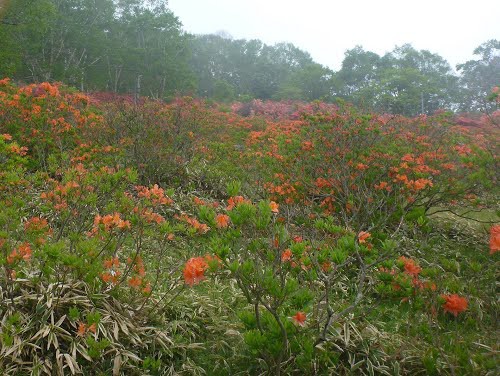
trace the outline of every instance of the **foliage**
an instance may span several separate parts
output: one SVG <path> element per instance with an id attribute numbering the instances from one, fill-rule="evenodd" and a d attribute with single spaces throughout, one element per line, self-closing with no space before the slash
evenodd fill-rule
<path id="1" fill-rule="evenodd" d="M 494 212 L 496 155 L 488 137 L 465 132 L 447 113 L 413 118 L 366 113 L 344 104 L 254 101 L 226 106 L 186 97 L 166 102 L 106 94 L 87 96 L 59 84 L 12 85 L 6 78 L 0 82 L 0 304 L 1 329 L 0 371 L 5 374 L 286 374 L 449 374 L 486 374 L 494 371 L 495 277 L 498 240 L 498 217 Z M 490 213 L 490 217 L 471 217 L 466 212 Z M 472 218 L 483 226 L 470 227 Z"/>

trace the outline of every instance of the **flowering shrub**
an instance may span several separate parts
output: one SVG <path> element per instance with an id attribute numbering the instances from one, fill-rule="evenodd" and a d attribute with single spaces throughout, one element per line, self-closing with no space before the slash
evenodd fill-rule
<path id="1" fill-rule="evenodd" d="M 0 92 L 0 136 L 0 264 L 3 270 L 0 281 L 2 347 L 0 351 L 0 369 L 3 374 L 32 373 L 87 373 L 91 366 L 95 372 L 109 373 L 130 372 L 142 373 L 145 359 L 154 360 L 158 372 L 172 364 L 160 362 L 157 358 L 172 357 L 176 349 L 167 330 L 152 327 L 165 321 L 153 315 L 162 305 L 151 297 L 161 282 L 170 284 L 174 290 L 183 287 L 167 271 L 147 269 L 152 265 L 167 265 L 164 256 L 165 246 L 171 239 L 171 224 L 176 222 L 171 207 L 174 202 L 160 186 L 134 186 L 138 175 L 132 170 L 118 164 L 122 153 L 121 149 L 91 139 L 93 128 L 104 126 L 101 118 L 87 108 L 86 99 L 79 94 L 72 94 L 56 85 L 45 84 L 16 88 L 7 83 Z M 50 120 L 53 114 L 62 117 L 56 123 Z"/>
<path id="2" fill-rule="evenodd" d="M 188 97 L 167 104 L 141 99 L 138 103 L 95 95 L 92 99 L 54 83 L 19 87 L 0 79 L 0 300 L 0 372 L 5 375 L 30 373 L 49 374 L 141 374 L 194 373 L 210 368 L 222 374 L 246 373 L 299 374 L 396 373 L 396 369 L 406 373 L 476 372 L 475 363 L 492 370 L 487 347 L 463 349 L 462 330 L 477 340 L 477 333 L 495 311 L 486 282 L 494 281 L 494 263 L 498 248 L 498 224 L 490 227 L 490 254 L 481 243 L 426 216 L 431 209 L 464 205 L 479 211 L 493 191 L 495 158 L 486 138 L 475 138 L 449 122 L 444 114 L 416 119 L 359 113 L 352 108 L 321 104 L 254 102 L 245 118 Z M 446 348 L 439 342 L 442 335 L 450 341 Z"/>
<path id="3" fill-rule="evenodd" d="M 408 213 L 419 210 L 424 214 L 436 206 L 454 205 L 459 199 L 468 200 L 480 191 L 480 183 L 487 187 L 494 178 L 492 174 L 494 162 L 487 152 L 462 133 L 451 128 L 444 115 L 411 119 L 406 118 L 359 114 L 347 107 L 341 111 L 305 116 L 303 120 L 272 123 L 263 131 L 250 133 L 247 142 L 254 166 L 265 173 L 260 175 L 260 182 L 274 200 L 290 204 L 299 203 L 313 206 L 317 212 L 336 215 L 344 225 L 353 228 L 380 228 L 397 226 Z"/>

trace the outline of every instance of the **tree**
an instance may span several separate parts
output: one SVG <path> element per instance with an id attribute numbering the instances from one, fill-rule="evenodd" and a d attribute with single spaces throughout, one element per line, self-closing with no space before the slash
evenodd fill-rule
<path id="1" fill-rule="evenodd" d="M 406 44 L 381 57 L 373 52 L 365 51 L 359 46 L 347 51 L 341 69 L 335 76 L 336 84 L 335 94 L 350 101 L 359 106 L 378 111 L 395 113 L 413 116 L 423 113 L 430 114 L 440 108 L 454 109 L 456 105 L 457 79 L 448 63 L 440 56 L 425 50 L 417 51 L 411 45 Z"/>
<path id="2" fill-rule="evenodd" d="M 0 52 L 0 72 L 25 81 L 61 81 L 83 89 L 137 92 L 141 82 L 143 93 L 158 98 L 173 94 L 178 91 L 185 92 L 193 89 L 193 78 L 187 65 L 189 54 L 186 35 L 182 34 L 180 22 L 167 7 L 167 1 L 156 0 L 19 0 L 12 3 L 4 16 L 17 25 L 0 24 L 0 36 L 5 45 Z"/>
<path id="3" fill-rule="evenodd" d="M 223 35 L 199 35 L 191 38 L 191 67 L 198 80 L 198 95 L 208 97 L 214 97 L 217 85 L 219 93 L 224 81 L 226 87 L 233 87 L 235 99 L 241 96 L 248 96 L 263 99 L 270 99 L 276 96 L 278 90 L 282 90 L 284 85 L 291 80 L 292 76 L 305 69 L 311 69 L 313 62 L 309 54 L 288 43 L 282 43 L 272 46 L 267 45 L 259 40 L 235 40 Z M 315 81 L 318 87 L 322 86 L 321 82 Z"/>
<path id="4" fill-rule="evenodd" d="M 447 61 L 438 55 L 426 50 L 417 51 L 411 45 L 407 44 L 400 47 L 396 47 L 391 53 L 387 54 L 381 59 L 380 88 L 377 109 L 388 112 L 399 113 L 410 116 L 414 116 L 421 113 L 430 114 L 441 108 L 453 109 L 456 107 L 457 79 Z"/>
<path id="5" fill-rule="evenodd" d="M 489 112 L 493 108 L 493 104 L 486 99 L 490 93 L 492 88 L 498 85 L 500 81 L 500 40 L 490 40 L 477 47 L 474 51 L 474 55 L 480 58 L 476 60 L 470 60 L 465 63 L 457 65 L 457 69 L 461 72 L 460 82 L 461 86 L 461 97 L 460 110 L 465 111 Z"/>
<path id="6" fill-rule="evenodd" d="M 320 100 L 329 100 L 331 96 L 331 79 L 333 75 L 333 72 L 319 64 L 314 63 L 306 66 L 302 69 L 298 70 L 290 75 L 289 79 L 281 86 L 279 91 L 276 95 L 277 98 L 282 99 L 297 99 L 309 101 Z"/>

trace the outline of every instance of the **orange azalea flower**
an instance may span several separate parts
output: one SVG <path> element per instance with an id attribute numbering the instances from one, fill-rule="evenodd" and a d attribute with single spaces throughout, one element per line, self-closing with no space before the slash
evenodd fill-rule
<path id="1" fill-rule="evenodd" d="M 369 168 L 369 166 L 365 164 L 361 163 L 359 163 L 356 165 L 356 169 L 360 171 L 363 171 Z"/>
<path id="2" fill-rule="evenodd" d="M 97 328 L 95 323 L 91 324 L 87 329 L 89 331 L 90 331 L 95 334 L 96 332 L 96 330 Z"/>
<path id="3" fill-rule="evenodd" d="M 307 317 L 305 313 L 299 311 L 293 316 L 292 317 L 293 321 L 298 325 L 300 326 L 304 326 Z"/>
<path id="4" fill-rule="evenodd" d="M 404 268 L 406 273 L 414 277 L 415 278 L 418 276 L 422 269 L 418 266 L 414 260 L 401 256 L 398 260 L 404 263 Z"/>
<path id="5" fill-rule="evenodd" d="M 192 226 L 198 233 L 203 234 L 209 231 L 211 229 L 205 224 L 203 224 L 194 218 L 192 218 L 185 214 L 180 215 L 180 216 L 176 215 L 175 218 L 184 222 Z"/>
<path id="6" fill-rule="evenodd" d="M 226 210 L 231 210 L 236 206 L 237 206 L 242 203 L 250 203 L 250 201 L 243 198 L 245 197 L 241 196 L 235 196 L 230 198 L 229 197 L 228 204 Z"/>
<path id="7" fill-rule="evenodd" d="M 309 141 L 304 141 L 302 144 L 302 150 L 307 151 L 309 151 L 313 149 L 313 143 Z"/>
<path id="8" fill-rule="evenodd" d="M 292 251 L 289 249 L 287 249 L 282 253 L 281 257 L 281 261 L 283 262 L 290 261 L 292 257 Z"/>
<path id="9" fill-rule="evenodd" d="M 18 145 L 14 144 L 10 144 L 9 146 L 8 144 L 7 150 L 13 153 L 23 156 L 27 154 L 28 148 L 26 147 L 19 147 Z"/>
<path id="10" fill-rule="evenodd" d="M 493 254 L 499 251 L 500 251 L 500 225 L 496 225 L 491 227 L 490 232 L 490 244 L 489 242 L 490 248 L 490 254 Z"/>
<path id="11" fill-rule="evenodd" d="M 278 213 L 279 211 L 279 204 L 275 203 L 277 202 L 271 201 L 270 204 L 271 211 L 274 213 Z"/>
<path id="12" fill-rule="evenodd" d="M 369 232 L 361 231 L 358 235 L 358 240 L 360 244 L 362 244 L 367 243 L 367 239 L 372 236 L 371 235 Z"/>
<path id="13" fill-rule="evenodd" d="M 413 162 L 414 160 L 413 156 L 411 154 L 407 154 L 401 158 L 402 161 L 409 162 Z"/>
<path id="14" fill-rule="evenodd" d="M 425 282 L 424 285 L 424 287 L 432 291 L 436 291 L 437 287 L 435 283 L 429 282 Z"/>
<path id="15" fill-rule="evenodd" d="M 184 268 L 183 272 L 185 283 L 191 286 L 198 283 L 205 278 L 204 273 L 208 267 L 208 263 L 206 262 L 205 258 L 201 257 L 196 257 L 188 260 Z"/>
<path id="16" fill-rule="evenodd" d="M 23 243 L 23 244 L 12 250 L 12 251 L 7 257 L 7 264 L 11 264 L 19 260 L 29 261 L 32 255 L 32 249 L 31 249 L 29 244 L 27 243 Z"/>
<path id="17" fill-rule="evenodd" d="M 316 180 L 315 184 L 318 188 L 331 187 L 332 187 L 332 183 L 328 180 L 320 177 L 319 176 Z"/>
<path id="18" fill-rule="evenodd" d="M 103 264 L 106 269 L 109 269 L 113 267 L 118 267 L 119 265 L 119 259 L 116 257 L 115 257 L 104 261 Z"/>
<path id="19" fill-rule="evenodd" d="M 86 331 L 86 325 L 84 323 L 80 322 L 79 323 L 77 333 L 78 336 L 84 336 Z"/>
<path id="20" fill-rule="evenodd" d="M 101 279 L 106 283 L 107 283 L 111 282 L 112 278 L 113 277 L 111 273 L 106 272 L 101 274 Z"/>
<path id="21" fill-rule="evenodd" d="M 432 181 L 428 180 L 430 179 L 424 179 L 422 178 L 415 181 L 412 180 L 407 182 L 407 187 L 416 191 L 422 190 L 426 188 L 427 186 L 432 187 L 433 185 Z"/>
<path id="22" fill-rule="evenodd" d="M 455 317 L 460 313 L 466 310 L 468 305 L 468 303 L 467 299 L 456 294 L 451 294 L 453 295 L 441 295 L 442 298 L 446 300 L 447 301 L 443 304 L 443 308 L 445 312 L 448 312 L 454 315 Z"/>
<path id="23" fill-rule="evenodd" d="M 195 196 L 193 199 L 194 203 L 199 206 L 206 206 L 206 202 L 203 200 Z"/>
<path id="24" fill-rule="evenodd" d="M 147 282 L 145 287 L 142 290 L 143 293 L 148 294 L 152 291 L 151 285 L 150 282 Z"/>
<path id="25" fill-rule="evenodd" d="M 140 287 L 142 283 L 142 279 L 138 276 L 133 276 L 135 277 L 130 278 L 128 282 L 129 286 L 136 288 Z"/>
<path id="26" fill-rule="evenodd" d="M 330 271 L 331 267 L 331 263 L 329 262 L 324 262 L 321 264 L 321 268 L 323 272 L 327 272 Z"/>
<path id="27" fill-rule="evenodd" d="M 97 231 L 97 227 L 99 224 L 103 224 L 105 228 L 105 231 L 110 231 L 114 227 L 121 229 L 130 228 L 130 221 L 121 219 L 120 214 L 115 212 L 113 215 L 107 215 L 103 217 L 96 215 L 94 222 L 95 231 Z"/>
<path id="28" fill-rule="evenodd" d="M 218 214 L 216 218 L 216 224 L 218 228 L 224 228 L 228 227 L 230 219 L 229 216 L 228 216 L 224 214 Z"/>
<path id="29" fill-rule="evenodd" d="M 121 274 L 121 272 L 112 270 L 111 272 L 105 272 L 101 274 L 101 279 L 106 283 L 111 283 L 116 285 Z"/>
<path id="30" fill-rule="evenodd" d="M 39 217 L 32 217 L 24 224 L 25 230 L 36 231 L 40 231 L 48 227 L 48 223 L 47 220 Z"/>
<path id="31" fill-rule="evenodd" d="M 381 181 L 379 185 L 375 184 L 374 186 L 376 190 L 386 190 L 387 192 L 391 192 L 392 189 L 388 183 L 384 181 Z"/>
<path id="32" fill-rule="evenodd" d="M 160 224 L 164 222 L 166 222 L 165 221 L 164 217 L 157 213 L 154 213 L 152 210 L 148 209 L 144 209 L 141 215 L 146 221 L 146 222 L 151 223 L 156 222 L 154 223 Z"/>

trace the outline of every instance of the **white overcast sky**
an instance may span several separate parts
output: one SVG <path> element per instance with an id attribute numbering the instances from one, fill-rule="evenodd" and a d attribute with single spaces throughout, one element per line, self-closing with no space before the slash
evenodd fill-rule
<path id="1" fill-rule="evenodd" d="M 169 0 L 169 7 L 182 23 L 185 31 L 197 34 L 213 33 L 222 30 L 227 32 L 237 39 L 259 39 L 268 44 L 280 42 L 289 42 L 310 53 L 314 60 L 335 70 L 339 70 L 345 50 L 361 45 L 367 50 L 382 54 L 392 50 L 395 46 L 410 42 L 416 49 L 427 49 L 444 57 L 453 66 L 473 58 L 472 51 L 480 44 L 490 39 L 500 39 L 500 0 L 297 0 Z"/>

